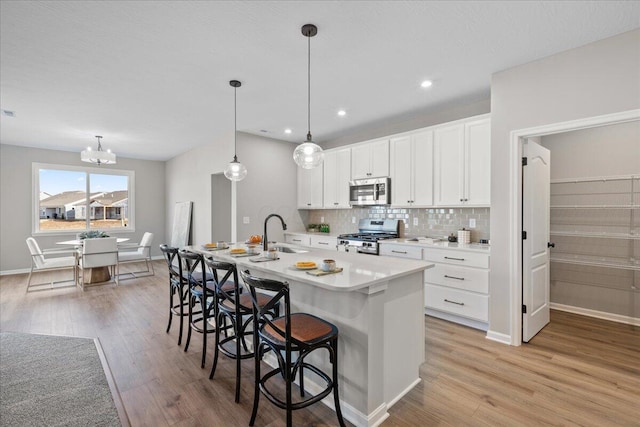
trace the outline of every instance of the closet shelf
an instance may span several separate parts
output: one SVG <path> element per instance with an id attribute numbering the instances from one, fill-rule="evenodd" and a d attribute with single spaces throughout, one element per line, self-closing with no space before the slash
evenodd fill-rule
<path id="1" fill-rule="evenodd" d="M 551 205 L 550 208 L 555 209 L 640 209 L 640 205 L 634 204 L 624 204 L 626 205 L 618 204 L 613 205 Z"/>
<path id="2" fill-rule="evenodd" d="M 599 267 L 622 269 L 636 271 L 640 271 L 640 264 L 638 260 L 623 260 L 619 258 L 604 257 L 580 255 L 560 254 L 555 254 L 550 257 L 551 262 L 570 264 L 594 266 Z"/>
<path id="3" fill-rule="evenodd" d="M 636 234 L 625 233 L 621 233 L 601 232 L 602 233 L 594 232 L 568 231 L 551 231 L 549 235 L 558 236 L 577 237 L 600 238 L 625 239 L 623 240 L 640 240 L 640 235 Z"/>

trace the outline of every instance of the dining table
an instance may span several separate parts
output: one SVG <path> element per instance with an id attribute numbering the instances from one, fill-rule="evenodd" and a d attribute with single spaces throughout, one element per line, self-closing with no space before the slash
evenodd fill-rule
<path id="1" fill-rule="evenodd" d="M 111 279 L 111 275 L 108 266 L 102 267 L 96 267 L 88 269 L 87 270 L 86 276 L 84 276 L 83 282 L 89 284 L 105 282 Z M 73 239 L 57 242 L 55 244 L 67 246 L 72 246 L 79 249 L 83 244 L 84 239 Z M 131 238 L 116 238 L 117 246 L 125 246 L 130 239 Z M 77 258 L 79 259 L 82 253 L 78 253 Z"/>

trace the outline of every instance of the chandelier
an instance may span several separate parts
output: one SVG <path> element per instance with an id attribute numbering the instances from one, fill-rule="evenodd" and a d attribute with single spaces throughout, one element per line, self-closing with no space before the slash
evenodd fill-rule
<path id="1" fill-rule="evenodd" d="M 101 144 L 101 140 L 102 136 L 95 136 L 98 140 L 98 147 L 96 151 L 93 150 L 89 147 L 81 152 L 81 160 L 85 162 L 93 163 L 98 165 L 107 164 L 116 164 L 116 155 L 109 150 L 103 151 Z"/>

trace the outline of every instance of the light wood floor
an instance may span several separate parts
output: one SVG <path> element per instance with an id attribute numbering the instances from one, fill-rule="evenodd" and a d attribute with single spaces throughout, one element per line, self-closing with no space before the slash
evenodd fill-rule
<path id="1" fill-rule="evenodd" d="M 527 345 L 512 347 L 487 340 L 482 332 L 429 317 L 425 317 L 426 331 L 426 361 L 421 370 L 422 382 L 392 408 L 383 426 L 535 426 L 543 425 L 572 426 L 640 426 L 640 328 L 553 311 L 551 323 Z M 205 370 L 200 369 L 201 337 L 196 335 L 187 354 L 177 344 L 177 324 L 166 334 L 168 295 L 166 267 L 162 261 L 155 261 L 156 276 L 121 281 L 118 287 L 111 284 L 81 290 L 73 288 L 26 293 L 26 275 L 0 276 L 0 330 L 91 337 L 99 337 L 132 426 L 246 426 L 250 417 L 253 393 L 251 361 L 243 361 L 243 381 L 240 404 L 233 403 L 235 366 L 231 360 L 221 356 L 215 378 L 209 381 L 210 357 Z M 294 413 L 294 426 L 337 426 L 336 414 L 320 404 Z M 284 426 L 284 413 L 262 398 L 256 426 Z"/>

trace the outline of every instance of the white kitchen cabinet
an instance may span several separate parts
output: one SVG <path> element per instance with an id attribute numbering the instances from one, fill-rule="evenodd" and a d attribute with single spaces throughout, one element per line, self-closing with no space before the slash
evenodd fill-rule
<path id="1" fill-rule="evenodd" d="M 422 131 L 390 140 L 390 171 L 392 191 L 391 190 L 392 205 L 397 206 L 420 207 L 433 205 L 433 131 Z"/>
<path id="2" fill-rule="evenodd" d="M 350 208 L 349 199 L 349 182 L 351 178 L 351 149 L 332 150 L 325 151 L 323 165 L 324 169 L 323 174 L 324 175 L 323 182 L 323 204 L 325 208 Z"/>
<path id="3" fill-rule="evenodd" d="M 483 118 L 464 122 L 459 122 L 450 126 L 441 127 L 434 130 L 434 191 L 435 205 L 442 206 L 490 206 L 490 167 L 491 147 L 490 118 Z"/>
<path id="4" fill-rule="evenodd" d="M 422 259 L 422 248 L 415 246 L 401 245 L 381 244 L 379 254 L 382 256 L 389 256 L 402 258 L 417 259 Z"/>
<path id="5" fill-rule="evenodd" d="M 427 314 L 480 329 L 486 330 L 488 326 L 489 258 L 489 254 L 477 251 L 460 249 L 455 250 L 432 248 L 428 248 L 423 250 L 423 256 L 425 260 L 435 263 L 435 267 L 425 271 L 425 306 Z"/>
<path id="6" fill-rule="evenodd" d="M 375 177 L 385 177 L 389 176 L 389 139 L 384 139 L 360 144 L 351 148 L 351 179 L 363 179 Z"/>
<path id="7" fill-rule="evenodd" d="M 298 171 L 297 180 L 297 201 L 299 209 L 306 209 L 323 208 L 323 167 L 318 167 L 311 169 L 304 169 L 299 167 L 297 170 Z"/>
<path id="8" fill-rule="evenodd" d="M 321 235 L 309 235 L 310 241 L 310 246 L 329 250 L 337 250 L 337 237 L 333 236 Z"/>
<path id="9" fill-rule="evenodd" d="M 306 246 L 310 246 L 310 236 L 303 234 L 302 233 L 298 234 L 285 233 L 285 242 L 290 244 L 297 245 Z"/>

